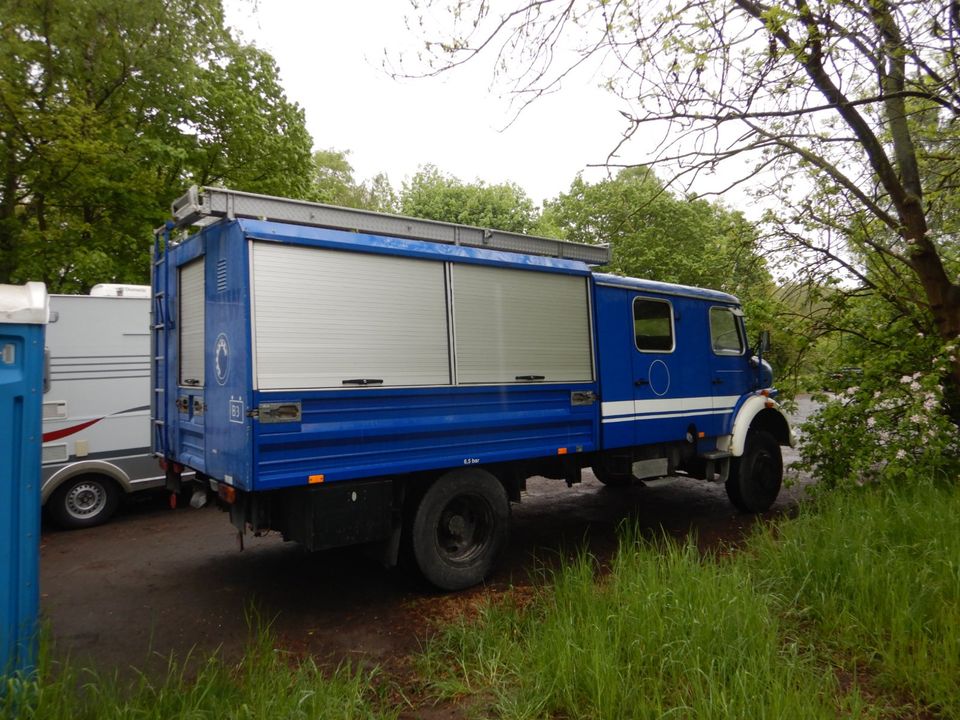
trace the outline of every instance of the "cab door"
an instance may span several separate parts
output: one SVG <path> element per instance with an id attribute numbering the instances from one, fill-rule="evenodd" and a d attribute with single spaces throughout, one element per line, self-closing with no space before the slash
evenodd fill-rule
<path id="1" fill-rule="evenodd" d="M 631 303 L 632 330 L 631 345 L 634 409 L 634 445 L 644 445 L 681 439 L 685 432 L 680 397 L 683 393 L 682 368 L 678 358 L 676 318 L 674 299 L 634 293 Z"/>
<path id="2" fill-rule="evenodd" d="M 713 394 L 713 401 L 715 428 L 711 434 L 722 434 L 729 432 L 732 421 L 733 411 L 741 396 L 748 391 L 750 376 L 747 354 L 747 347 L 742 318 L 743 313 L 739 308 L 727 306 L 710 306 L 709 313 L 711 379 Z"/>

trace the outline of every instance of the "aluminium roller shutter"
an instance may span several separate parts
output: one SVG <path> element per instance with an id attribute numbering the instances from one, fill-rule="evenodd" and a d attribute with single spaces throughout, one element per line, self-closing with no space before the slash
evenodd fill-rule
<path id="1" fill-rule="evenodd" d="M 255 241 L 252 249 L 254 341 L 257 386 L 260 390 L 358 387 L 344 381 L 357 380 L 383 381 L 375 386 L 409 386 L 450 384 L 445 276 L 443 263 L 416 259 Z"/>
<path id="2" fill-rule="evenodd" d="M 591 381 L 593 377 L 587 277 L 476 265 L 458 264 L 453 267 L 453 285 L 457 376 L 460 383 L 505 383 L 528 382 L 533 378 L 542 378 L 541 382 L 566 382 Z"/>
<path id="3" fill-rule="evenodd" d="M 205 293 L 204 258 L 201 257 L 186 264 L 179 269 L 178 303 L 179 323 L 180 385 L 197 387 L 204 385 Z"/>

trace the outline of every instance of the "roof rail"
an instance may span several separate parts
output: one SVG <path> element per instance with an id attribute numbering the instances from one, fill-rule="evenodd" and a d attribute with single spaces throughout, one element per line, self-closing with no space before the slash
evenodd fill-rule
<path id="1" fill-rule="evenodd" d="M 185 194 L 173 202 L 171 206 L 175 228 L 209 225 L 222 218 L 252 218 L 420 240 L 581 261 L 590 265 L 603 265 L 609 263 L 612 254 L 608 245 L 589 245 L 502 231 L 327 205 L 311 202 L 243 192 L 222 188 L 192 186 Z"/>

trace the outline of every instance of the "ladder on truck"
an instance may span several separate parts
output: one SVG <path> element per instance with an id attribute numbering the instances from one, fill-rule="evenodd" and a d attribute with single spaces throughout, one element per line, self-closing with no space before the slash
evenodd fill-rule
<path id="1" fill-rule="evenodd" d="M 167 328 L 169 316 L 168 275 L 166 271 L 167 249 L 171 241 L 171 223 L 154 231 L 154 243 L 151 267 L 151 289 L 152 293 L 150 315 L 150 358 L 151 397 L 150 402 L 151 434 L 151 452 L 165 458 L 171 449 L 167 447 L 165 390 L 166 380 L 166 366 L 165 359 L 166 345 L 161 331 Z"/>
<path id="2" fill-rule="evenodd" d="M 209 225 L 221 219 L 250 218 L 371 234 L 573 260 L 596 266 L 610 263 L 611 251 L 608 245 L 590 245 L 497 230 L 333 206 L 311 202 L 243 192 L 223 188 L 194 186 L 172 203 L 173 222 L 167 226 L 170 230 Z"/>

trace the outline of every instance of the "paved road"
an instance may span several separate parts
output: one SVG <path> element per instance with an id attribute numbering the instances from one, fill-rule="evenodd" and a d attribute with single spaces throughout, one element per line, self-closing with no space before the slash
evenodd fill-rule
<path id="1" fill-rule="evenodd" d="M 479 597 L 527 584 L 540 568 L 586 544 L 602 559 L 615 548 L 617 525 L 628 519 L 652 536 L 662 530 L 679 537 L 693 531 L 702 547 L 739 540 L 756 519 L 735 513 L 720 485 L 681 479 L 661 480 L 626 490 L 608 490 L 585 471 L 584 482 L 569 489 L 560 481 L 531 479 L 524 502 L 514 507 L 510 549 L 488 586 L 452 596 L 437 595 L 423 589 L 400 570 L 383 570 L 375 560 L 355 548 L 310 554 L 276 536 L 249 538 L 242 553 L 227 516 L 215 508 L 169 510 L 163 498 L 143 500 L 106 526 L 73 532 L 44 531 L 41 549 L 41 606 L 61 655 L 68 652 L 78 662 L 110 671 L 132 667 L 161 671 L 169 653 L 182 657 L 193 647 L 203 654 L 219 647 L 228 658 L 240 653 L 247 633 L 247 610 L 256 605 L 262 617 L 272 622 L 281 646 L 334 661 L 348 658 L 388 665 L 417 647 L 433 622 L 452 615 Z M 789 512 L 803 492 L 803 483 L 783 492 L 771 514 Z"/>

